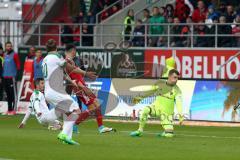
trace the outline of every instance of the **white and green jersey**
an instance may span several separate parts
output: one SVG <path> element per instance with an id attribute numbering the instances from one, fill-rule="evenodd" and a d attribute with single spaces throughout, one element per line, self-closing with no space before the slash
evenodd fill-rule
<path id="1" fill-rule="evenodd" d="M 42 66 L 45 84 L 45 88 L 44 93 L 46 101 L 57 108 L 62 108 L 60 109 L 66 112 L 72 111 L 79 108 L 78 104 L 74 101 L 72 97 L 66 93 L 64 82 L 64 67 L 66 63 L 65 59 L 59 54 L 56 52 L 51 52 L 44 58 Z"/>
<path id="2" fill-rule="evenodd" d="M 34 90 L 33 94 L 31 95 L 30 100 L 29 108 L 32 109 L 32 113 L 36 115 L 39 113 L 45 113 L 49 112 L 49 109 L 46 103 L 46 101 L 43 93 L 37 90 Z"/>
<path id="3" fill-rule="evenodd" d="M 43 114 L 47 114 L 49 111 L 49 109 L 46 103 L 46 101 L 43 93 L 37 90 L 34 90 L 34 91 L 31 96 L 30 98 L 30 102 L 28 108 L 28 110 L 22 122 L 24 124 L 25 124 L 30 115 L 31 114 L 35 115 L 39 122 L 41 123 L 40 121 L 40 117 L 38 115 L 40 112 L 43 116 Z"/>
<path id="4" fill-rule="evenodd" d="M 64 66 L 66 62 L 65 60 L 59 53 L 55 52 L 51 52 L 43 59 L 42 68 L 45 84 L 45 91 L 43 92 L 47 93 L 50 89 L 50 91 L 54 90 L 54 91 L 62 93 L 64 90 L 65 92 L 65 88 L 63 84 L 64 77 L 63 66 Z"/>

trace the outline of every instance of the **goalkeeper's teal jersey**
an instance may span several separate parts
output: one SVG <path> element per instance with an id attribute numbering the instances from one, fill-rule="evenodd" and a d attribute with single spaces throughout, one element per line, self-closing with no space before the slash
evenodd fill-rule
<path id="1" fill-rule="evenodd" d="M 179 114 L 182 114 L 182 94 L 180 88 L 176 85 L 172 86 L 167 84 L 166 81 L 162 80 L 158 80 L 152 87 L 152 89 L 155 90 L 155 94 L 156 98 L 155 102 L 152 104 L 154 105 L 156 109 L 158 109 L 162 112 L 166 113 L 167 114 L 173 114 L 174 112 L 174 106 L 176 102 L 177 109 Z"/>

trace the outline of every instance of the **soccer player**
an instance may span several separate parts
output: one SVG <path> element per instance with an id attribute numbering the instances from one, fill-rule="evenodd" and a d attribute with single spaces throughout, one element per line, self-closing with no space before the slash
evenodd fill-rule
<path id="1" fill-rule="evenodd" d="M 19 128 L 24 128 L 25 125 L 31 114 L 34 114 L 39 123 L 43 125 L 50 125 L 48 126 L 53 128 L 51 129 L 61 129 L 62 127 L 61 122 L 57 120 L 57 118 L 54 112 L 49 110 L 48 106 L 47 106 L 45 98 L 43 93 L 44 89 L 44 82 L 43 78 L 39 78 L 35 80 L 34 81 L 35 89 L 30 98 L 30 103 L 27 111 L 24 117 L 24 118 L 19 126 Z"/>
<path id="2" fill-rule="evenodd" d="M 153 85 L 151 90 L 147 92 L 143 96 L 134 98 L 134 103 L 138 103 L 143 99 L 147 97 L 155 95 L 157 97 L 156 98 L 155 102 L 151 105 L 143 108 L 139 121 L 139 127 L 137 131 L 134 131 L 129 134 L 134 137 L 137 136 L 142 136 L 144 128 L 145 125 L 149 115 L 151 116 L 155 116 L 160 118 L 161 124 L 164 130 L 165 131 L 161 133 L 157 136 L 168 137 L 173 137 L 173 132 L 174 128 L 173 127 L 174 105 L 176 102 L 176 106 L 179 114 L 179 120 L 181 125 L 183 121 L 182 108 L 182 101 L 181 96 L 182 96 L 180 88 L 176 85 L 177 81 L 179 77 L 179 73 L 177 70 L 173 69 L 169 71 L 169 72 L 167 81 L 160 80 L 158 81 Z"/>
<path id="3" fill-rule="evenodd" d="M 73 90 L 81 102 L 85 104 L 88 108 L 90 111 L 92 108 L 92 112 L 95 112 L 96 118 L 96 119 L 98 126 L 99 133 L 104 133 L 114 131 L 114 129 L 113 128 L 105 127 L 103 124 L 103 117 L 101 113 L 101 108 L 96 96 L 92 92 L 86 85 L 85 82 L 84 78 L 82 75 L 73 73 L 74 72 L 68 72 L 71 79 L 75 81 L 78 86 L 79 87 L 74 86 L 70 88 L 72 89 L 69 90 Z M 73 59 L 76 55 L 76 48 L 74 45 L 70 44 L 69 43 L 66 47 L 66 60 L 73 65 L 76 66 L 75 61 L 74 63 Z M 85 120 L 89 116 L 91 112 L 87 111 L 85 112 L 86 116 L 82 119 L 79 121 L 79 123 Z"/>
<path id="4" fill-rule="evenodd" d="M 63 130 L 58 134 L 58 139 L 65 143 L 75 145 L 79 144 L 72 139 L 73 126 L 78 118 L 82 119 L 81 118 L 82 115 L 78 105 L 71 96 L 66 93 L 64 83 L 63 84 L 64 76 L 64 68 L 72 72 L 86 76 L 89 78 L 94 79 L 97 77 L 94 72 L 86 72 L 66 62 L 64 58 L 57 52 L 57 45 L 55 40 L 49 39 L 46 45 L 46 49 L 48 54 L 44 59 L 42 65 L 44 79 L 45 83 L 45 87 L 44 92 L 47 102 L 56 107 L 54 109 L 56 115 L 63 115 Z M 73 81 L 72 83 L 76 85 Z"/>

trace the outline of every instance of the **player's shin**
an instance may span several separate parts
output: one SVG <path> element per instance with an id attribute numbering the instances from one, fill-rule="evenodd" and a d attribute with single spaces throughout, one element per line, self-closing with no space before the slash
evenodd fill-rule
<path id="1" fill-rule="evenodd" d="M 174 136 L 174 129 L 172 124 L 165 124 L 167 125 L 162 125 L 162 126 L 164 130 L 165 131 L 159 134 L 158 135 L 158 136 L 163 137 L 165 137 L 170 138 Z"/>
<path id="2" fill-rule="evenodd" d="M 162 111 L 160 118 L 161 124 L 164 130 L 165 131 L 159 134 L 158 135 L 158 136 L 163 137 L 173 137 L 174 135 L 173 130 L 174 132 L 173 121 L 173 113 L 171 114 L 163 113 Z"/>
<path id="3" fill-rule="evenodd" d="M 103 118 L 101 112 L 101 108 L 99 107 L 95 110 L 97 125 L 98 123 L 98 127 L 101 127 L 103 124 Z"/>
<path id="4" fill-rule="evenodd" d="M 61 133 L 67 135 L 69 139 L 70 138 L 71 140 L 72 136 L 72 132 L 73 126 L 75 122 L 76 116 L 74 115 L 66 116 L 66 115 L 62 118 L 64 118 L 63 124 L 63 128 Z"/>
<path id="5" fill-rule="evenodd" d="M 86 120 L 91 114 L 92 113 L 94 113 L 97 108 L 98 110 L 99 106 L 97 103 L 92 103 L 94 104 L 89 105 L 87 110 L 82 112 L 83 113 L 80 113 L 75 123 L 76 124 L 78 125 L 79 124 Z"/>
<path id="6" fill-rule="evenodd" d="M 148 117 L 151 112 L 151 108 L 149 107 L 145 107 L 142 112 L 139 119 L 139 127 L 137 131 L 134 131 L 130 133 L 130 136 L 134 137 L 138 137 L 142 136 L 143 130 L 147 121 Z"/>
<path id="7" fill-rule="evenodd" d="M 84 112 L 80 113 L 76 121 L 75 120 L 75 124 L 79 125 L 81 123 L 89 117 L 91 113 L 89 110 L 85 110 L 87 111 L 82 111 Z"/>
<path id="8" fill-rule="evenodd" d="M 145 107 L 142 112 L 139 119 L 139 126 L 138 130 L 142 132 L 143 132 L 143 130 L 145 126 L 148 119 L 149 114 L 150 116 L 151 108 L 149 107 Z"/>

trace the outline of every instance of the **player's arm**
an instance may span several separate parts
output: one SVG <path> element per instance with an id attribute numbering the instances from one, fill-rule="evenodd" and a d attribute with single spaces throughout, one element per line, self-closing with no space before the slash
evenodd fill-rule
<path id="1" fill-rule="evenodd" d="M 80 92 L 82 89 L 82 92 L 83 90 L 86 95 L 91 97 L 95 97 L 95 95 L 92 91 L 91 89 L 90 89 L 80 82 L 77 83 L 79 90 L 80 88 Z"/>
<path id="2" fill-rule="evenodd" d="M 87 72 L 81 69 L 80 68 L 73 65 L 69 63 L 65 63 L 67 64 L 65 66 L 68 71 L 75 73 L 80 74 L 87 77 L 91 79 L 96 79 L 97 77 L 95 73 L 96 72 Z"/>
<path id="3" fill-rule="evenodd" d="M 22 121 L 18 127 L 19 128 L 25 128 L 23 127 L 27 124 L 26 123 L 30 116 L 32 111 L 32 109 L 33 108 L 29 107 Z"/>
<path id="4" fill-rule="evenodd" d="M 145 92 L 144 93 L 142 96 L 138 96 L 133 99 L 133 103 L 136 104 L 140 102 L 142 100 L 155 94 L 158 88 L 158 83 L 155 83 L 155 84 L 151 86 L 151 89 Z"/>
<path id="5" fill-rule="evenodd" d="M 177 92 L 175 97 L 175 101 L 177 109 L 179 116 L 179 121 L 181 125 L 184 119 L 184 117 L 182 111 L 183 110 L 182 107 L 183 109 L 182 104 L 182 93 L 180 89 L 178 88 L 177 87 Z"/>
<path id="6" fill-rule="evenodd" d="M 68 75 L 64 75 L 65 80 L 75 87 L 77 87 L 76 80 L 72 80 Z"/>
<path id="7" fill-rule="evenodd" d="M 37 94 L 34 98 L 33 103 L 34 112 L 36 113 L 38 117 L 42 115 L 40 108 L 41 103 L 39 102 L 44 101 L 44 103 L 46 103 L 45 99 L 42 95 L 41 97 L 40 94 Z"/>

